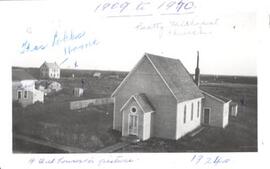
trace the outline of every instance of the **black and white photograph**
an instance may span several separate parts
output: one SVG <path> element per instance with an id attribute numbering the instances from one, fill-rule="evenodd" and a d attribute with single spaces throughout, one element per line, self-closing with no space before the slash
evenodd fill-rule
<path id="1" fill-rule="evenodd" d="M 266 142 L 263 135 L 259 135 L 262 124 L 259 119 L 264 119 L 267 111 L 260 107 L 259 98 L 265 92 L 258 94 L 260 90 L 258 79 L 258 46 L 264 46 L 264 41 L 259 39 L 258 26 L 260 22 L 258 10 L 251 1 L 181 0 L 177 1 L 167 0 L 97 0 L 91 1 L 81 0 L 64 2 L 40 1 L 3 1 L 0 14 L 5 25 L 1 34 L 7 47 L 2 46 L 5 58 L 9 59 L 9 63 L 3 65 L 7 81 L 5 99 L 4 120 L 2 129 L 6 134 L 8 146 L 3 145 L 8 152 L 10 161 L 19 158 L 18 163 L 24 168 L 72 168 L 76 167 L 85 168 L 136 168 L 145 165 L 150 167 L 153 162 L 155 167 L 180 168 L 181 164 L 187 168 L 238 168 L 243 163 L 244 155 L 249 154 L 254 161 L 250 161 L 252 167 L 259 159 L 258 154 L 265 149 Z M 270 31 L 270 13 L 263 15 L 266 21 L 263 29 Z M 0 161 L 0 169 L 17 165 Z M 265 70 L 265 77 L 269 73 Z M 15 10 L 17 14 L 11 15 Z"/>

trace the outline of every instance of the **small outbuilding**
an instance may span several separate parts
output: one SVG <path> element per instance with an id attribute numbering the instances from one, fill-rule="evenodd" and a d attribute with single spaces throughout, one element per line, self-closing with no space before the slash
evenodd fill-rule
<path id="1" fill-rule="evenodd" d="M 201 92 L 204 94 L 204 97 L 202 101 L 202 114 L 201 123 L 204 125 L 224 128 L 228 125 L 229 121 L 229 104 L 231 101 L 231 100 L 224 97 L 223 97 L 204 91 Z"/>
<path id="2" fill-rule="evenodd" d="M 44 101 L 44 93 L 41 91 L 35 89 L 35 82 L 38 81 L 25 71 L 21 69 L 16 69 L 12 70 L 12 100 L 17 102 L 21 104 L 23 108 L 27 106 L 36 103 L 34 102 L 39 102 L 43 103 Z"/>
<path id="3" fill-rule="evenodd" d="M 41 81 L 37 81 L 36 84 L 36 88 L 39 90 L 44 92 L 45 94 L 45 95 L 56 92 L 60 91 L 62 88 L 61 84 L 59 82 L 46 80 L 39 80 Z"/>
<path id="4" fill-rule="evenodd" d="M 61 90 L 62 88 L 60 83 L 55 81 L 53 81 L 49 83 L 48 88 L 52 90 L 53 91 L 57 92 Z"/>
<path id="5" fill-rule="evenodd" d="M 230 105 L 230 115 L 234 117 L 236 117 L 238 112 L 238 104 L 234 102 L 231 102 Z"/>
<path id="6" fill-rule="evenodd" d="M 74 88 L 73 91 L 73 95 L 77 97 L 81 97 L 83 94 L 83 89 L 81 88 Z"/>
<path id="7" fill-rule="evenodd" d="M 93 77 L 98 78 L 102 77 L 101 76 L 101 72 L 95 72 L 93 75 Z"/>

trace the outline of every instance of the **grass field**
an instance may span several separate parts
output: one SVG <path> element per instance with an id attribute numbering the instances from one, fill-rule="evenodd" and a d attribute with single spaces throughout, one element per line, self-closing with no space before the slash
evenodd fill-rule
<path id="1" fill-rule="evenodd" d="M 75 147 L 87 150 L 90 152 L 92 152 L 109 145 L 116 143 L 119 139 L 119 135 L 111 130 L 112 128 L 112 115 L 113 105 L 111 104 L 100 106 L 92 106 L 80 111 L 74 111 L 68 110 L 68 106 L 67 109 L 64 104 L 54 103 L 56 104 L 51 103 L 49 104 L 42 104 L 29 106 L 23 109 L 21 107 L 17 108 L 15 107 L 13 111 L 13 132 L 15 133 L 24 135 L 54 143 Z"/>
<path id="2" fill-rule="evenodd" d="M 69 102 L 75 100 L 106 97 L 110 97 L 114 89 L 118 86 L 125 76 L 127 72 L 103 72 L 101 78 L 95 78 L 91 75 L 96 71 L 78 71 L 66 70 L 63 77 L 57 81 L 61 83 L 63 89 L 59 92 L 45 97 L 45 104 L 36 104 L 23 108 L 14 102 L 13 107 L 13 134 L 20 134 L 54 143 L 80 148 L 92 152 L 116 143 L 120 140 L 121 134 L 112 130 L 113 108 L 112 104 L 97 106 L 90 106 L 85 109 L 73 111 L 69 110 Z M 234 83 L 208 83 L 201 86 L 202 89 L 230 98 L 235 102 L 239 103 L 239 115 L 235 118 L 230 118 L 229 125 L 226 129 L 214 128 L 207 128 L 199 134 L 193 137 L 185 137 L 177 141 L 154 138 L 147 141 L 136 143 L 122 149 L 118 152 L 185 152 L 189 151 L 206 152 L 225 151 L 223 152 L 236 151 L 257 151 L 257 85 L 251 84 L 241 84 L 236 82 Z M 77 97 L 73 96 L 72 91 L 73 87 L 84 87 L 84 93 L 83 97 Z M 36 148 L 36 153 L 45 151 L 34 146 L 34 149 L 20 149 L 24 152 L 33 152 Z M 15 142 L 13 146 L 14 150 L 28 144 L 29 143 Z M 37 69 L 26 69 L 31 72 L 38 76 Z M 244 105 L 240 105 L 240 98 L 245 100 Z M 75 71 L 75 78 L 70 77 Z M 84 82 L 82 86 L 82 79 Z"/>
<path id="3" fill-rule="evenodd" d="M 70 101 L 94 98 L 109 97 L 115 88 L 118 86 L 122 79 L 107 74 L 100 78 L 89 77 L 84 79 L 84 95 L 81 97 L 74 97 L 72 91 L 74 87 L 81 87 L 81 83 L 82 77 L 68 78 L 62 78 L 56 81 L 61 83 L 63 89 L 59 92 L 46 96 L 44 104 L 36 104 L 28 106 L 24 108 L 13 102 L 13 134 L 19 134 L 55 143 L 83 149 L 92 152 L 104 147 L 111 145 L 119 141 L 120 137 L 120 133 L 112 131 L 112 124 L 113 104 L 109 104 L 98 106 L 89 106 L 88 108 L 80 110 L 70 110 L 69 105 Z M 13 147 L 16 149 L 28 144 L 26 143 L 22 144 L 16 140 Z M 37 152 L 44 152 L 43 148 L 37 150 Z M 21 149 L 21 151 L 26 151 L 25 149 Z M 34 150 L 28 150 L 32 152 Z"/>

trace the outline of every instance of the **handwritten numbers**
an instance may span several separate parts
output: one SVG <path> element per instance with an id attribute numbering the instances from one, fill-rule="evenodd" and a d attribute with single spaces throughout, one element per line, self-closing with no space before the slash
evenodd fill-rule
<path id="1" fill-rule="evenodd" d="M 165 1 L 158 6 L 158 9 L 172 12 L 180 12 L 180 11 L 192 9 L 194 7 L 194 3 L 191 1 L 187 1 L 182 0 L 178 1 Z"/>
<path id="2" fill-rule="evenodd" d="M 33 164 L 35 161 L 34 157 L 33 159 L 32 157 L 29 161 L 30 164 Z"/>
<path id="3" fill-rule="evenodd" d="M 206 160 L 205 164 L 211 164 L 211 158 L 207 157 Z"/>
<path id="4" fill-rule="evenodd" d="M 108 2 L 103 2 L 98 4 L 95 9 L 94 12 L 104 13 L 109 16 L 113 13 L 113 14 L 117 13 L 123 15 L 123 13 L 127 16 L 137 16 L 141 14 L 143 12 L 149 15 L 146 16 L 151 16 L 157 14 L 166 15 L 184 13 L 190 12 L 193 7 L 194 9 L 194 4 L 195 3 L 190 0 L 180 0 L 176 1 L 170 0 L 166 0 L 159 2 L 152 2 L 148 0 L 134 1 L 128 0 L 120 2 L 116 0 Z"/>
<path id="5" fill-rule="evenodd" d="M 192 162 L 194 162 L 196 164 L 200 163 L 200 162 L 203 158 L 203 156 L 202 155 L 196 156 L 198 155 L 194 155 L 191 161 Z"/>
<path id="6" fill-rule="evenodd" d="M 102 4 L 102 3 L 98 5 L 97 6 L 95 10 L 95 12 L 102 11 L 108 11 L 106 10 L 116 11 L 120 13 L 122 13 L 130 4 L 130 2 L 125 2 L 121 3 L 117 2 L 113 3 L 108 3 L 109 2 Z"/>
<path id="7" fill-rule="evenodd" d="M 198 164 L 205 165 L 211 165 L 226 164 L 230 162 L 230 159 L 227 159 L 220 156 L 215 156 L 213 157 L 209 156 L 205 157 L 202 155 L 194 155 L 191 160 L 192 163 L 196 165 L 200 165 Z"/>

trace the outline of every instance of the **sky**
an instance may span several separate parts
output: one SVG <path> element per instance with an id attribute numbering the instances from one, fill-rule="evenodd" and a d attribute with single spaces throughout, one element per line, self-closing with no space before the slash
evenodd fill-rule
<path id="1" fill-rule="evenodd" d="M 251 4 L 246 2 L 245 7 L 231 0 L 219 2 L 212 0 L 199 1 L 195 0 L 182 0 L 183 4 L 180 9 L 174 1 L 124 1 L 102 1 L 78 1 L 81 3 L 67 3 L 63 6 L 50 2 L 24 2 L 7 5 L 11 8 L 4 8 L 9 12 L 15 9 L 19 15 L 14 15 L 5 20 L 9 23 L 5 37 L 9 44 L 9 54 L 12 59 L 11 66 L 38 67 L 45 61 L 50 62 L 57 62 L 62 68 L 111 70 L 130 71 L 133 67 L 145 53 L 150 53 L 181 60 L 191 74 L 195 71 L 197 50 L 200 54 L 200 68 L 202 74 L 243 75 L 257 75 L 256 40 L 256 13 Z M 144 8 L 138 10 L 139 6 Z"/>

